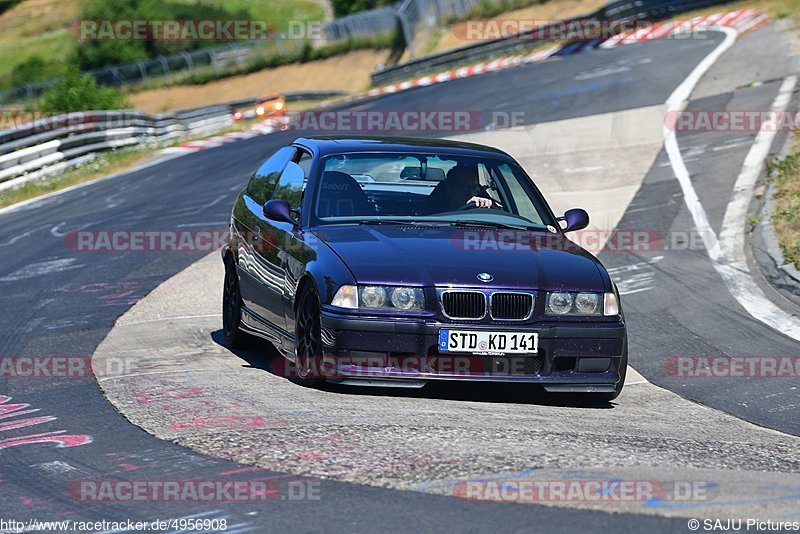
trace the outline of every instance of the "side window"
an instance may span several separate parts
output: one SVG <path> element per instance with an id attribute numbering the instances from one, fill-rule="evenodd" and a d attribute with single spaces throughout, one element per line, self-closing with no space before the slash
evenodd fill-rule
<path id="1" fill-rule="evenodd" d="M 292 208 L 299 208 L 301 204 L 303 194 L 306 182 L 303 170 L 298 163 L 289 162 L 281 174 L 273 193 L 272 198 L 286 200 Z"/>
<path id="2" fill-rule="evenodd" d="M 531 198 L 525 191 L 520 181 L 514 175 L 513 171 L 509 166 L 504 164 L 497 168 L 498 177 L 503 177 L 501 178 L 508 190 L 507 198 L 503 199 L 507 205 L 510 204 L 512 199 L 515 206 L 511 206 L 511 212 L 520 215 L 533 222 L 539 224 L 544 224 L 541 216 Z M 498 185 L 502 191 L 502 186 Z"/>
<path id="3" fill-rule="evenodd" d="M 251 178 L 246 190 L 246 194 L 262 205 L 268 200 L 272 198 L 281 172 L 295 155 L 297 150 L 293 147 L 284 147 L 277 151 L 265 161 L 264 161 Z"/>

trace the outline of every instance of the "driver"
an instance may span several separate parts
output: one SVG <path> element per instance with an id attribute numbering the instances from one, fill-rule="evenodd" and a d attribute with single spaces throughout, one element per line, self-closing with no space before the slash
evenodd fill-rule
<path id="1" fill-rule="evenodd" d="M 478 208 L 489 208 L 493 206 L 493 200 L 489 198 L 484 188 L 480 185 L 478 175 L 478 167 L 474 164 L 459 163 L 448 171 L 446 179 L 437 185 L 428 198 L 427 202 L 428 212 L 433 213 L 452 211 L 468 204 L 473 204 Z"/>

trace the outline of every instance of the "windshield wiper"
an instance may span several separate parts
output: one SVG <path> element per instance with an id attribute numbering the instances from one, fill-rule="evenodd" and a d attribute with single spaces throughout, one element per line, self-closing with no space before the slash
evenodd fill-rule
<path id="1" fill-rule="evenodd" d="M 431 219 L 427 220 L 380 219 L 373 220 L 362 220 L 332 223 L 342 225 L 346 224 L 369 225 L 396 225 L 419 226 L 443 226 L 491 228 L 506 229 L 524 231 L 545 231 L 544 227 L 519 225 L 490 221 L 452 220 Z"/>
<path id="2" fill-rule="evenodd" d="M 365 220 L 353 221 L 353 223 L 361 225 L 438 225 L 442 224 L 447 225 L 449 221 L 430 220 L 428 221 L 410 220 L 380 219 L 378 220 Z"/>
<path id="3" fill-rule="evenodd" d="M 480 227 L 491 228 L 508 229 L 524 231 L 537 230 L 544 230 L 544 228 L 527 226 L 509 224 L 505 223 L 490 221 L 480 221 L 458 220 L 451 223 L 455 226 L 460 227 Z"/>

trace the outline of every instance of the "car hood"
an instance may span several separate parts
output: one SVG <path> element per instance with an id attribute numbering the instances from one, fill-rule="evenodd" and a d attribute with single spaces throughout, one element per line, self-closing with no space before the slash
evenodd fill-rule
<path id="1" fill-rule="evenodd" d="M 318 229 L 314 233 L 327 244 L 345 263 L 359 283 L 388 284 L 407 284 L 431 286 L 488 287 L 551 290 L 575 290 L 603 292 L 610 289 L 607 273 L 598 260 L 560 234 L 510 230 L 494 230 L 440 226 L 365 225 L 361 226 L 334 226 Z M 494 279 L 487 283 L 478 280 L 478 273 L 488 273 Z"/>

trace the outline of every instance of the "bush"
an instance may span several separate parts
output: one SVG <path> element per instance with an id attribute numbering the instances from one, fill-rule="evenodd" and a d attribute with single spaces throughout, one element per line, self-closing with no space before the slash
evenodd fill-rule
<path id="1" fill-rule="evenodd" d="M 44 93 L 41 107 L 43 111 L 58 112 L 117 109 L 126 108 L 127 104 L 123 95 L 119 90 L 107 87 L 99 87 L 94 77 L 88 74 L 81 74 L 76 67 L 71 67 L 64 76 L 51 88 Z"/>
<path id="2" fill-rule="evenodd" d="M 11 75 L 11 79 L 12 85 L 18 86 L 43 80 L 46 76 L 46 63 L 39 55 L 33 55 L 26 60 L 16 65 L 13 69 Z"/>

